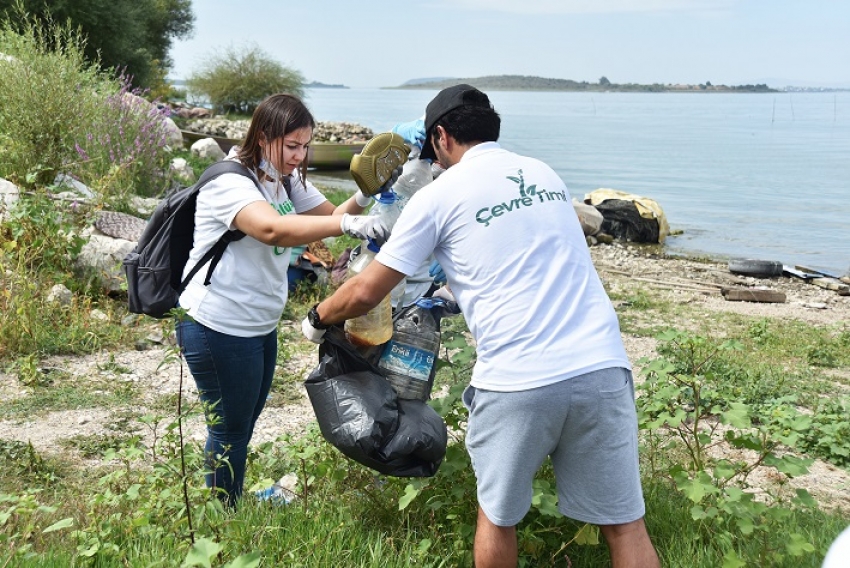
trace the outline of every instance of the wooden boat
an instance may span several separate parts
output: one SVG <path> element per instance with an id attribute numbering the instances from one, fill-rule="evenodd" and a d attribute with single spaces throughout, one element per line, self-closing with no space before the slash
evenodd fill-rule
<path id="1" fill-rule="evenodd" d="M 365 145 L 365 141 L 358 143 L 340 143 L 318 142 L 311 143 L 308 152 L 308 163 L 310 168 L 325 170 L 339 170 L 348 169 L 353 156 L 361 151 Z M 242 140 L 209 135 L 204 133 L 182 130 L 184 143 L 191 144 L 200 139 L 211 138 L 216 141 L 223 151 L 227 152 L 235 145 L 241 144 Z"/>

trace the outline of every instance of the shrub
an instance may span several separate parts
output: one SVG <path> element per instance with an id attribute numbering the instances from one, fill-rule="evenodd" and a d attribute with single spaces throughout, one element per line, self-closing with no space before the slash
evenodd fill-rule
<path id="1" fill-rule="evenodd" d="M 190 90 L 207 96 L 217 112 L 251 114 L 258 104 L 269 95 L 284 91 L 302 97 L 304 79 L 300 72 L 286 67 L 275 61 L 257 46 L 239 49 L 229 48 L 221 54 L 210 57 L 202 66 L 200 71 L 191 75 L 186 81 Z"/>
<path id="2" fill-rule="evenodd" d="M 170 157 L 166 144 L 167 125 L 164 119 L 165 113 L 141 97 L 145 93 L 130 88 L 130 77 L 124 74 L 114 77 L 102 73 L 84 59 L 85 40 L 67 25 L 61 26 L 49 21 L 43 25 L 19 12 L 20 23 L 0 22 L 0 68 L 0 137 L 5 151 L 0 159 L 0 175 L 20 185 L 41 186 L 51 183 L 59 172 L 71 174 L 100 194 L 105 201 L 114 203 L 131 194 L 152 195 L 168 188 L 167 168 Z"/>
<path id="3" fill-rule="evenodd" d="M 129 76 L 121 75 L 119 79 L 120 87 L 117 92 L 106 95 L 100 112 L 76 139 L 74 145 L 78 157 L 73 170 L 80 180 L 98 190 L 106 197 L 116 198 L 132 193 L 149 196 L 158 194 L 168 186 L 166 176 L 170 155 L 166 148 L 167 132 L 165 119 L 168 113 L 140 97 L 144 92 L 137 89 L 131 89 Z"/>
<path id="4" fill-rule="evenodd" d="M 97 95 L 107 84 L 94 65 L 87 62 L 84 56 L 85 39 L 68 25 L 61 26 L 49 21 L 42 25 L 21 10 L 8 19 L 0 22 L 0 53 L 6 54 L 0 61 L 0 138 L 4 139 L 4 151 L 0 159 L 0 176 L 19 184 L 25 184 L 29 173 L 39 173 L 32 181 L 39 183 L 50 182 L 62 166 L 75 159 L 74 142 L 87 119 L 95 115 L 99 101 Z"/>

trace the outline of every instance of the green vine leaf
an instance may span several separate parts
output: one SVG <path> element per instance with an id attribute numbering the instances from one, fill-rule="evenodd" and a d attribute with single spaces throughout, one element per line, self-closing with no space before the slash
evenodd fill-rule
<path id="1" fill-rule="evenodd" d="M 403 510 L 407 508 L 413 501 L 418 495 L 420 491 L 413 486 L 412 484 L 408 484 L 405 488 L 404 493 L 399 500 L 399 510 Z"/>

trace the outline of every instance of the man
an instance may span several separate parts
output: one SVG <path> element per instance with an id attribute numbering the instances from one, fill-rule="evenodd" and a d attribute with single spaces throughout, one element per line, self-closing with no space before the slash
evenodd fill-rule
<path id="1" fill-rule="evenodd" d="M 433 252 L 446 275 L 476 343 L 478 358 L 463 399 L 470 412 L 466 440 L 477 480 L 479 508 L 474 554 L 477 567 L 517 566 L 516 526 L 530 508 L 533 478 L 548 454 L 556 472 L 560 512 L 581 521 L 599 525 L 609 547 L 614 568 L 660 566 L 643 521 L 645 510 L 638 471 L 636 414 L 630 365 L 622 343 L 617 318 L 593 266 L 580 225 L 564 183 L 553 170 L 540 161 L 503 150 L 497 143 L 501 121 L 485 93 L 464 84 L 442 90 L 427 106 L 422 158 L 436 159 L 447 171 L 413 197 L 397 222 L 390 239 L 363 273 L 343 284 L 336 293 L 313 308 L 301 327 L 308 338 L 320 343 L 324 327 L 364 313 L 377 304 L 405 274 L 410 274 Z"/>

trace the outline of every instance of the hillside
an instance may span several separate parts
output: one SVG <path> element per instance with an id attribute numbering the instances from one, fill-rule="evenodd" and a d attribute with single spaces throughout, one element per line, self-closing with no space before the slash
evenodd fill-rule
<path id="1" fill-rule="evenodd" d="M 482 90 L 527 91 L 570 91 L 603 92 L 778 92 L 765 84 L 729 86 L 723 85 L 714 85 L 709 82 L 697 85 L 683 84 L 643 84 L 627 83 L 619 84 L 610 82 L 604 76 L 596 83 L 572 80 L 519 75 L 498 75 L 473 78 L 451 78 L 435 80 L 411 80 L 393 89 L 440 89 L 459 83 L 468 83 Z"/>

